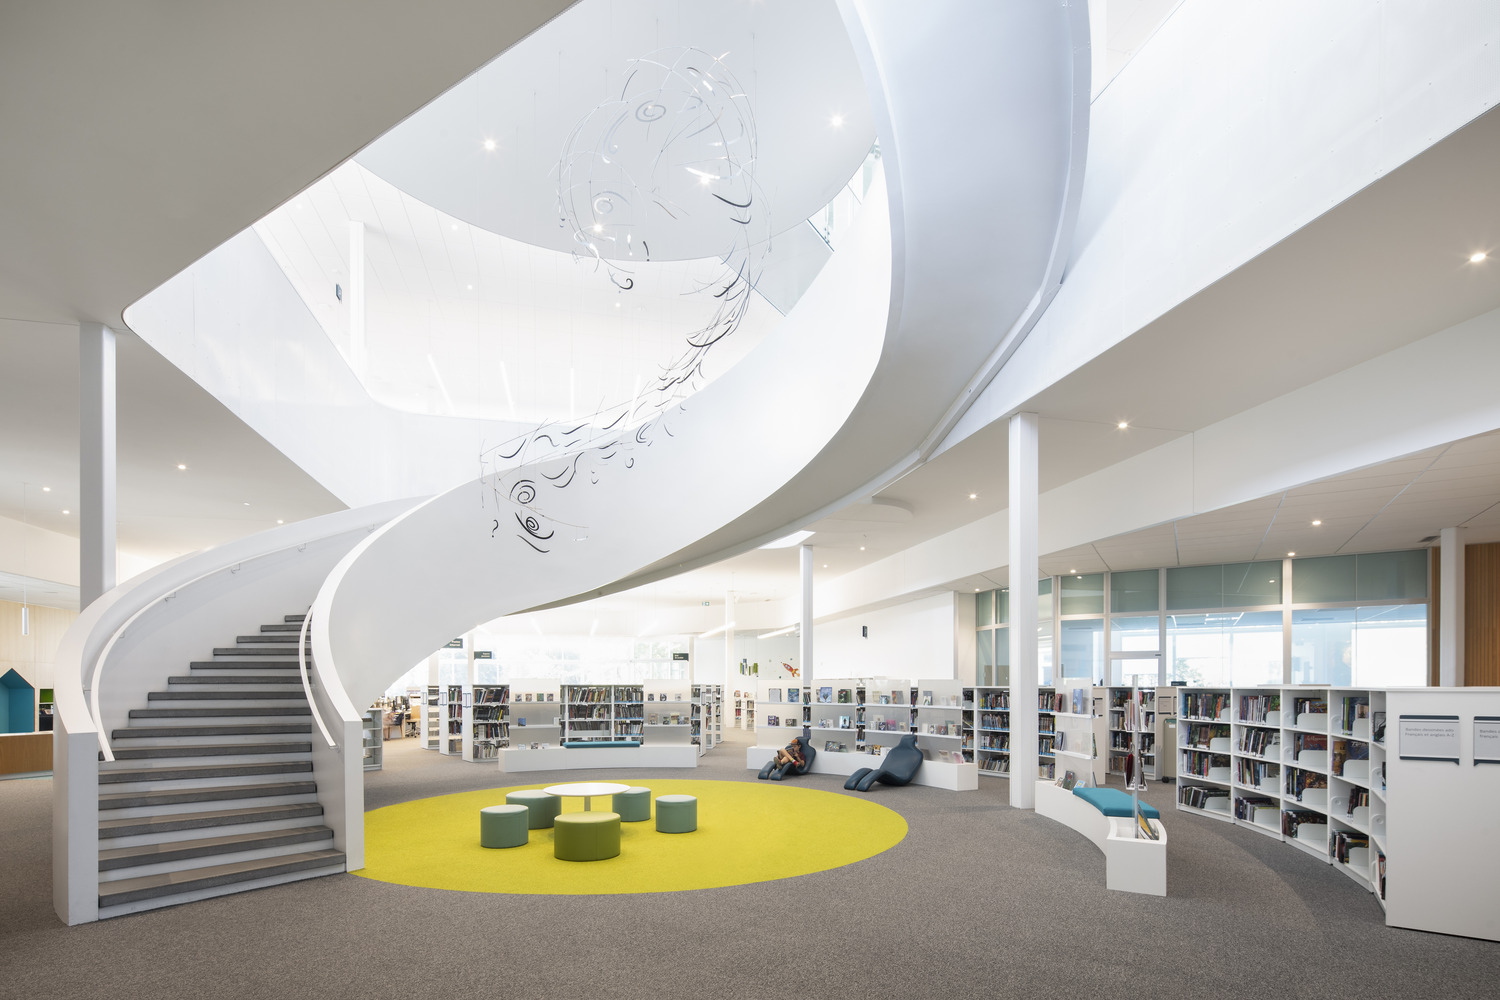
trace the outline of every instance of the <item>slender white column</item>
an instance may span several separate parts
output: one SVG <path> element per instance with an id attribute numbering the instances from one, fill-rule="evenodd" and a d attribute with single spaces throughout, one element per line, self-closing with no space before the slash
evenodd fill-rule
<path id="1" fill-rule="evenodd" d="M 1009 527 L 1010 621 L 1008 632 L 1010 658 L 1010 722 L 1011 774 L 1009 782 L 1009 803 L 1016 808 L 1034 808 L 1038 737 L 1038 652 L 1037 648 L 1039 555 L 1038 548 L 1038 414 L 1018 413 L 1009 420 Z"/>
<path id="2" fill-rule="evenodd" d="M 366 344 L 366 286 L 365 233 L 364 224 L 359 221 L 350 221 L 349 286 L 347 293 L 349 313 L 350 363 L 357 377 L 363 379 L 366 374 L 367 363 Z"/>
<path id="3" fill-rule="evenodd" d="M 1465 569 L 1464 546 L 1465 529 L 1458 527 L 1443 528 L 1440 533 L 1440 572 L 1439 647 L 1439 685 L 1445 687 L 1463 686 L 1465 682 Z"/>
<path id="4" fill-rule="evenodd" d="M 116 345 L 114 332 L 99 323 L 80 323 L 80 341 L 80 573 L 81 609 L 116 586 Z"/>
<path id="5" fill-rule="evenodd" d="M 801 669 L 801 681 L 803 686 L 812 685 L 814 674 L 814 658 L 813 575 L 813 549 L 812 545 L 802 544 L 799 551 L 800 567 L 800 618 L 799 657 Z"/>
<path id="6" fill-rule="evenodd" d="M 741 682 L 733 681 L 738 675 L 738 665 L 734 655 L 735 650 L 734 631 L 735 598 L 731 590 L 726 595 L 724 607 L 724 670 L 726 687 L 737 686 L 742 692 L 745 690 L 743 682 L 749 678 L 741 678 Z M 743 710 L 740 717 L 736 722 L 737 727 L 742 726 L 744 721 Z"/>

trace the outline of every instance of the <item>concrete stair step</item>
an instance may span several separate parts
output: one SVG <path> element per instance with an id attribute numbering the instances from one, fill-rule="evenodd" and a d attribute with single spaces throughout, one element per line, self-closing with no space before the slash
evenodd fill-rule
<path id="1" fill-rule="evenodd" d="M 193 745 L 176 744 L 157 747 L 139 747 L 119 748 L 114 751 L 117 761 L 155 759 L 243 756 L 270 754 L 311 754 L 311 742 L 286 741 L 286 742 Z"/>
<path id="2" fill-rule="evenodd" d="M 101 819 L 99 823 L 99 836 L 101 840 L 193 830 L 269 823 L 323 815 L 322 804 L 312 802 L 276 804 L 243 808 L 188 812 L 164 815 Z"/>
<path id="3" fill-rule="evenodd" d="M 300 625 L 306 618 L 305 612 L 304 614 L 299 614 L 285 615 L 283 619 L 284 623 L 296 623 Z"/>
<path id="4" fill-rule="evenodd" d="M 162 708 L 132 709 L 129 713 L 129 719 L 225 718 L 245 717 L 311 716 L 311 709 L 304 704 L 280 704 L 272 706 L 219 706 L 184 708 Z"/>
<path id="5" fill-rule="evenodd" d="M 296 645 L 299 637 L 296 633 L 287 633 L 279 634 L 263 632 L 254 634 L 236 636 L 235 642 L 238 646 L 264 644 Z"/>
<path id="6" fill-rule="evenodd" d="M 255 785 L 220 785 L 175 789 L 102 793 L 99 797 L 99 808 L 102 812 L 115 809 L 145 808 L 203 802 L 228 801 L 285 796 L 316 794 L 316 782 L 309 780 Z"/>
<path id="7" fill-rule="evenodd" d="M 168 678 L 169 685 L 301 685 L 300 673 L 293 671 L 286 671 L 275 674 L 253 673 L 240 674 L 229 672 L 219 675 L 196 674 L 172 676 Z"/>
<path id="8" fill-rule="evenodd" d="M 305 693 L 298 684 L 297 688 L 283 687 L 273 690 L 256 691 L 252 690 L 201 690 L 190 688 L 181 688 L 160 692 L 152 692 L 148 694 L 148 702 L 159 701 L 232 701 L 238 704 L 253 701 L 305 699 Z"/>
<path id="9" fill-rule="evenodd" d="M 296 660 L 289 661 L 282 659 L 272 660 L 204 661 L 190 661 L 190 672 L 199 671 L 228 671 L 261 669 L 274 671 L 297 670 L 299 666 Z"/>
<path id="10" fill-rule="evenodd" d="M 274 632 L 287 633 L 300 633 L 302 626 L 301 622 L 295 623 L 285 623 L 260 625 L 260 633 L 270 633 Z"/>
<path id="11" fill-rule="evenodd" d="M 246 861 L 101 883 L 99 901 L 101 908 L 188 894 L 198 890 L 254 881 L 271 876 L 321 869 L 341 868 L 345 861 L 343 852 L 326 849 L 252 861 Z"/>
<path id="12" fill-rule="evenodd" d="M 135 847 L 101 850 L 99 856 L 99 871 L 104 872 L 196 859 L 326 841 L 332 842 L 333 832 L 328 826 L 309 826 L 290 829 L 276 829 L 142 845 Z"/>
<path id="13" fill-rule="evenodd" d="M 277 647 L 243 648 L 230 647 L 214 648 L 212 652 L 213 656 L 241 657 L 258 656 L 279 656 L 296 657 L 298 653 L 297 647 L 295 643 L 285 648 Z"/>
<path id="14" fill-rule="evenodd" d="M 311 723 L 284 722 L 278 723 L 233 724 L 188 726 L 130 727 L 113 731 L 111 739 L 155 739 L 180 737 L 247 736 L 282 734 L 301 734 L 310 735 L 312 731 Z"/>
<path id="15" fill-rule="evenodd" d="M 312 772 L 311 760 L 288 760 L 264 763 L 217 763 L 213 764 L 100 769 L 99 781 L 100 785 L 155 781 L 179 781 Z"/>

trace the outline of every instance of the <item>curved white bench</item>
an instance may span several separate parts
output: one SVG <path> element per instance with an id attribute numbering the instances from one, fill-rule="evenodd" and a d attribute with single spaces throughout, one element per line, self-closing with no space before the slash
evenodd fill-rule
<path id="1" fill-rule="evenodd" d="M 1051 781 L 1039 780 L 1036 786 L 1036 812 L 1068 827 L 1090 839 L 1106 857 L 1106 884 L 1108 889 L 1166 896 L 1166 832 L 1160 821 L 1148 820 L 1159 835 L 1158 841 L 1134 837 L 1133 818 L 1108 817 L 1091 804 Z"/>

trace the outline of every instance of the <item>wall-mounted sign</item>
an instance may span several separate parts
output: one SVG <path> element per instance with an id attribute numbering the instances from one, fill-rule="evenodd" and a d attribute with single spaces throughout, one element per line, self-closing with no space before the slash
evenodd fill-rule
<path id="1" fill-rule="evenodd" d="M 474 653 L 474 659 L 493 659 L 493 651 L 489 650 L 476 650 Z"/>
<path id="2" fill-rule="evenodd" d="M 1399 720 L 1399 736 L 1398 753 L 1401 760 L 1424 760 L 1460 763 L 1460 721 L 1458 715 L 1400 715 Z"/>
<path id="3" fill-rule="evenodd" d="M 464 640 L 461 638 L 456 638 L 446 643 L 444 648 L 460 649 L 464 648 Z"/>
<path id="4" fill-rule="evenodd" d="M 1473 723 L 1473 764 L 1500 764 L 1500 717 L 1488 716 L 1476 716 Z"/>
<path id="5" fill-rule="evenodd" d="M 671 658 L 675 661 L 685 661 L 689 659 L 689 654 L 685 652 L 674 652 Z"/>

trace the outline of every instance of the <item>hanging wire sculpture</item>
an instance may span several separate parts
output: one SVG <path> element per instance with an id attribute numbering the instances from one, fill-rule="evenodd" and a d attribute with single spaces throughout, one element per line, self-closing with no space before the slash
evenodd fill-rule
<path id="1" fill-rule="evenodd" d="M 760 274 L 771 230 L 754 178 L 756 139 L 754 118 L 746 95 L 720 58 L 693 47 L 660 50 L 631 61 L 618 97 L 595 106 L 570 132 L 557 165 L 559 221 L 571 234 L 575 264 L 589 267 L 627 296 L 651 262 L 650 235 L 677 225 L 711 226 L 723 237 L 715 273 L 688 292 L 713 298 L 706 322 L 684 334 L 684 350 L 629 400 L 601 407 L 581 421 L 543 423 L 521 435 L 480 451 L 484 495 L 496 506 L 491 538 L 502 528 L 539 553 L 551 552 L 562 526 L 578 537 L 584 526 L 564 523 L 547 514 L 546 494 L 572 486 L 582 474 L 595 484 L 606 467 L 633 469 L 637 453 L 671 431 L 671 422 L 685 410 L 685 400 L 705 382 L 705 358 L 741 325 Z"/>

